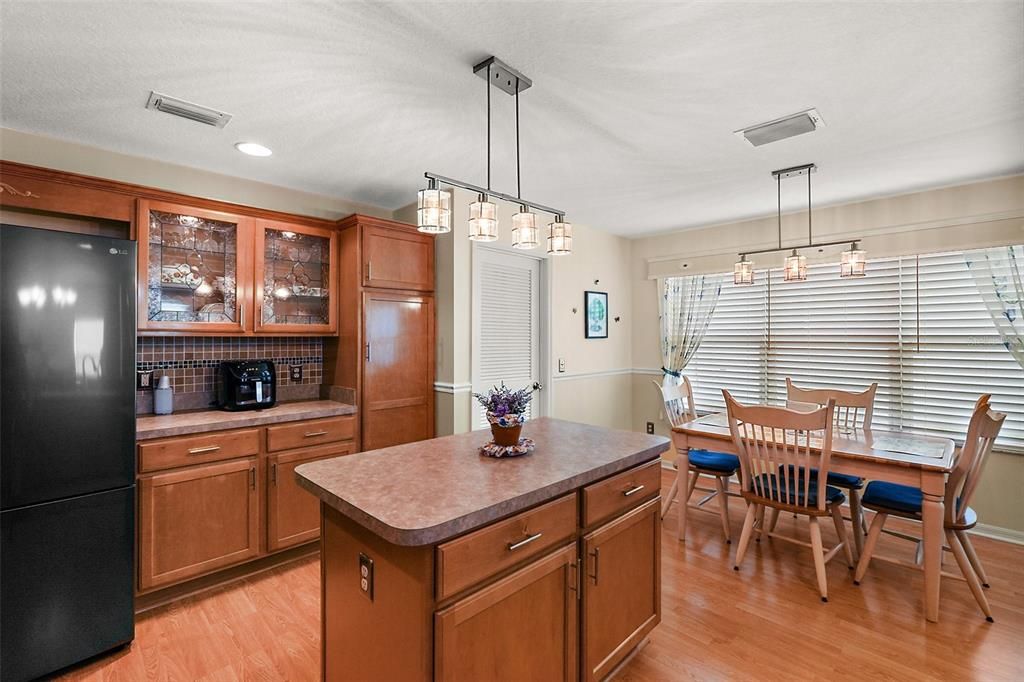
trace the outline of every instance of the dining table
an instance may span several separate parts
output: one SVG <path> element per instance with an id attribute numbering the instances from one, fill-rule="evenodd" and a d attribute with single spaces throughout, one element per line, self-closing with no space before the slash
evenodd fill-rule
<path id="1" fill-rule="evenodd" d="M 882 480 L 921 488 L 923 496 L 921 517 L 925 615 L 928 622 L 938 622 L 938 615 L 944 532 L 944 504 L 946 480 L 955 463 L 956 445 L 950 438 L 874 429 L 836 427 L 833 431 L 832 453 L 829 470 L 870 480 Z M 712 413 L 674 427 L 672 431 L 672 442 L 677 454 L 677 484 L 680 491 L 686 491 L 689 465 L 689 449 L 738 454 L 724 413 Z M 678 505 L 679 529 L 685 529 L 688 504 L 682 500 Z M 856 519 L 852 522 L 853 532 L 862 536 L 864 530 Z M 811 452 L 815 451 L 815 441 L 811 439 Z M 684 534 L 680 532 L 678 540 L 685 541 Z"/>

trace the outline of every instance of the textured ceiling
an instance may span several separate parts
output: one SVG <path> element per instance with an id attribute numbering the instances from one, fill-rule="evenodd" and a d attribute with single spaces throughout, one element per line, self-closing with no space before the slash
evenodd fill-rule
<path id="1" fill-rule="evenodd" d="M 521 96 L 523 196 L 565 209 L 570 219 L 628 236 L 770 214 L 776 206 L 771 169 L 816 161 L 815 204 L 834 203 L 1024 171 L 1024 6 L 1021 2 L 938 3 L 795 2 L 717 3 L 457 3 L 27 2 L 0 2 L 0 125 L 203 169 L 393 208 L 412 202 L 425 170 L 484 184 L 484 82 L 471 73 L 471 65 L 493 53 L 531 77 L 536 85 Z M 821 131 L 754 149 L 731 133 L 734 129 L 816 106 L 828 125 Z M 513 98 L 494 89 L 493 187 L 514 194 Z M 222 131 L 144 109 L 151 89 L 231 112 L 235 119 Z M 238 140 L 257 140 L 275 150 L 270 159 L 245 158 L 231 147 Z M 785 206 L 798 206 L 805 198 L 798 182 L 783 192 Z"/>

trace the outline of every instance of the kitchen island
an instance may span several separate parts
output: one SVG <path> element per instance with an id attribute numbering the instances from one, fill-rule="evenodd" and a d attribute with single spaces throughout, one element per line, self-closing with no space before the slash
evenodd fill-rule
<path id="1" fill-rule="evenodd" d="M 660 454 L 670 447 L 666 438 L 543 418 L 527 422 L 522 435 L 536 441 L 535 453 L 512 459 L 491 459 L 478 454 L 490 433 L 477 431 L 305 464 L 295 469 L 299 485 L 321 498 L 322 646 L 324 680 L 445 680 L 602 679 L 612 672 L 660 621 Z"/>

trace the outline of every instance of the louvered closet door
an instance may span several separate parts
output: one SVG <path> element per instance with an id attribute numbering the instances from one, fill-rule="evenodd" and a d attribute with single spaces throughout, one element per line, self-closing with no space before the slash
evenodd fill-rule
<path id="1" fill-rule="evenodd" d="M 534 258 L 478 247 L 474 254 L 474 316 L 473 391 L 478 394 L 502 382 L 513 388 L 525 387 L 539 381 L 539 276 L 540 262 Z M 474 401 L 474 429 L 488 426 L 484 410 Z M 527 416 L 536 411 L 536 405 L 531 403 Z M 539 400 L 536 393 L 533 401 Z"/>

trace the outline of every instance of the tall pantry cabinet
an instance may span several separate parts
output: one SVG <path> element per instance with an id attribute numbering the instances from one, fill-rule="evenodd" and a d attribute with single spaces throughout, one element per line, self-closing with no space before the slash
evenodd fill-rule
<path id="1" fill-rule="evenodd" d="M 411 225 L 360 215 L 354 215 L 339 221 L 340 307 L 342 311 L 359 310 L 359 315 L 341 314 L 337 339 L 325 339 L 325 382 L 354 389 L 360 398 L 361 432 L 361 450 L 366 451 L 434 437 L 434 365 L 435 359 L 434 244 L 432 236 L 419 233 Z"/>

